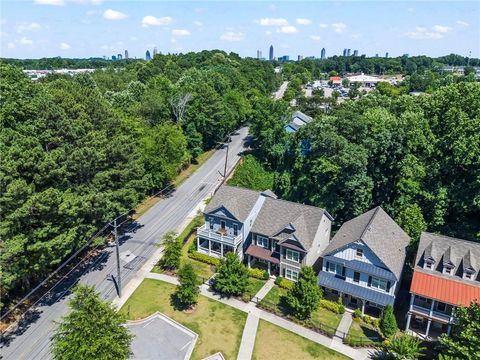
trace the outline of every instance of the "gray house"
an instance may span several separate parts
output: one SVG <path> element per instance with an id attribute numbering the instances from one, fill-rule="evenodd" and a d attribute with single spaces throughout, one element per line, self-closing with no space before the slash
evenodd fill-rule
<path id="1" fill-rule="evenodd" d="M 378 310 L 389 304 L 393 305 L 398 290 L 406 255 L 406 249 L 410 241 L 409 237 L 381 207 L 377 207 L 344 223 L 332 239 L 322 255 L 322 268 L 318 276 L 318 282 L 327 295 L 341 296 L 346 306 L 361 308 L 363 314 L 366 310 L 377 315 Z"/>
<path id="2" fill-rule="evenodd" d="M 212 256 L 221 257 L 228 251 L 234 251 L 251 266 L 257 266 L 265 269 L 272 275 L 280 275 L 295 281 L 302 265 L 313 265 L 328 244 L 330 233 L 332 218 L 325 210 L 315 207 L 277 199 L 276 195 L 270 191 L 261 192 L 230 186 L 222 186 L 214 196 L 204 211 L 205 223 L 197 231 L 197 247 L 198 251 Z"/>
<path id="3" fill-rule="evenodd" d="M 285 130 L 289 133 L 293 133 L 297 131 L 301 127 L 313 121 L 313 119 L 309 116 L 300 111 L 295 111 L 292 116 L 291 121 L 285 126 Z"/>

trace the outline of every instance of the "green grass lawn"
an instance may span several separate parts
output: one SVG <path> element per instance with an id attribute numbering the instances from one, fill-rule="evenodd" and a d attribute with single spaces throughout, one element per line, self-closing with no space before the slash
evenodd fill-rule
<path id="1" fill-rule="evenodd" d="M 239 348 L 247 314 L 217 301 L 200 296 L 195 312 L 188 313 L 174 309 L 171 304 L 171 296 L 175 290 L 176 286 L 161 281 L 150 279 L 145 279 L 119 312 L 126 314 L 129 319 L 139 319 L 147 317 L 156 311 L 163 313 L 197 333 L 199 337 L 192 355 L 192 359 L 201 359 L 220 351 L 228 359 L 236 359 Z"/>
<path id="2" fill-rule="evenodd" d="M 341 360 L 349 358 L 341 354 L 289 331 L 272 324 L 264 320 L 260 320 L 257 332 L 253 355 L 254 360 L 272 359 L 279 360 L 291 360 L 295 359 L 310 360 Z"/>
<path id="3" fill-rule="evenodd" d="M 250 277 L 249 280 L 249 284 L 246 292 L 245 297 L 249 299 L 255 295 L 263 286 L 266 282 L 266 280 L 261 280 L 256 278 Z"/>
<path id="4" fill-rule="evenodd" d="M 340 322 L 342 315 L 341 315 L 320 307 L 312 313 L 312 322 L 314 323 L 319 322 L 323 324 L 336 329 Z M 268 293 L 265 298 L 266 301 L 276 304 L 283 313 L 288 314 L 288 310 L 281 298 L 287 294 L 287 290 L 279 287 L 275 285 Z"/>
<path id="5" fill-rule="evenodd" d="M 348 333 L 348 334 L 353 342 L 359 342 L 366 345 L 381 341 L 381 340 L 374 340 L 379 338 L 381 339 L 381 335 L 375 327 L 360 320 L 353 320 Z"/>

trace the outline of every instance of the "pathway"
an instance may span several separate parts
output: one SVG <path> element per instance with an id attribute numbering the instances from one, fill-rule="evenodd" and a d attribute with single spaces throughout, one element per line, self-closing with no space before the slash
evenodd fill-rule
<path id="1" fill-rule="evenodd" d="M 344 335 L 347 334 L 350 328 L 353 318 L 352 320 L 352 315 L 349 311 L 345 311 L 340 322 L 335 335 L 334 339 L 338 341 L 343 341 Z"/>
<path id="2" fill-rule="evenodd" d="M 255 334 L 246 335 L 244 331 L 240 348 L 244 348 L 243 352 L 239 350 L 238 360 L 245 360 L 252 359 L 247 355 L 252 353 L 256 334 L 256 328 L 258 323 L 258 319 L 263 319 L 276 325 L 306 338 L 314 342 L 334 350 L 356 360 L 363 360 L 370 359 L 374 352 L 372 349 L 360 348 L 353 348 L 335 339 L 333 339 L 285 319 L 281 317 L 256 307 L 254 303 L 246 303 L 235 298 L 229 297 L 225 297 L 213 291 L 206 284 L 200 285 L 200 293 L 204 296 L 218 301 L 248 313 L 247 322 L 249 317 L 257 317 L 257 325 L 251 319 L 250 329 L 255 328 Z M 145 277 L 160 280 L 174 284 L 178 284 L 178 280 L 172 276 L 154 273 L 150 273 Z M 259 294 L 264 289 L 263 288 L 256 294 Z M 268 286 L 268 281 L 264 286 Z"/>

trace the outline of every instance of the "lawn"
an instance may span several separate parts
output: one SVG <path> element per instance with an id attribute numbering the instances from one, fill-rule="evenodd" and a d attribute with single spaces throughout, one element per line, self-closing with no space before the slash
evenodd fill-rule
<path id="1" fill-rule="evenodd" d="M 199 337 L 192 355 L 192 359 L 201 359 L 220 351 L 228 359 L 236 359 L 239 348 L 247 314 L 217 301 L 200 296 L 196 309 L 191 313 L 175 310 L 171 304 L 171 296 L 175 290 L 175 286 L 161 281 L 150 279 L 145 279 L 119 312 L 126 314 L 129 319 L 139 319 L 144 318 L 155 312 L 159 311 L 175 320 L 197 333 Z"/>
<path id="2" fill-rule="evenodd" d="M 298 359 L 307 360 L 314 359 L 331 360 L 350 359 L 345 356 L 321 345 L 311 341 L 296 334 L 263 320 L 260 320 L 257 332 L 253 354 L 253 360 L 260 360 L 266 359 L 287 360 Z"/>
<path id="3" fill-rule="evenodd" d="M 247 290 L 244 296 L 244 298 L 250 300 L 251 297 L 255 296 L 255 295 L 263 286 L 266 282 L 266 280 L 261 280 L 256 278 L 250 277 L 249 280 L 249 284 L 247 288 Z"/>
<path id="4" fill-rule="evenodd" d="M 361 345 L 366 345 L 375 343 L 381 341 L 381 337 L 378 331 L 374 326 L 367 324 L 361 320 L 353 320 L 348 333 L 351 342 L 358 343 Z M 380 340 L 375 340 L 379 338 Z"/>
<path id="5" fill-rule="evenodd" d="M 320 307 L 312 313 L 312 317 L 311 319 L 313 323 L 319 322 L 323 324 L 336 329 L 340 322 L 342 315 L 333 312 Z M 268 302 L 276 304 L 283 313 L 288 314 L 289 311 L 282 300 L 282 297 L 287 294 L 287 290 L 279 287 L 275 285 L 269 292 L 264 299 Z"/>

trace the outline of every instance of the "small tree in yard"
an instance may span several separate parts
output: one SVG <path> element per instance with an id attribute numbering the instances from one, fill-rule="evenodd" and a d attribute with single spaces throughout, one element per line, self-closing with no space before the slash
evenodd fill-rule
<path id="1" fill-rule="evenodd" d="M 386 337 L 390 337 L 394 335 L 398 330 L 398 328 L 393 309 L 392 305 L 387 305 L 384 310 L 382 316 L 380 320 L 380 328 L 383 333 Z"/>
<path id="2" fill-rule="evenodd" d="M 387 354 L 391 356 L 393 359 L 404 360 L 414 360 L 418 359 L 423 355 L 422 353 L 425 349 L 425 347 L 421 347 L 421 340 L 405 333 L 398 333 L 386 342 L 386 346 L 387 350 Z"/>
<path id="3" fill-rule="evenodd" d="M 186 263 L 178 272 L 178 277 L 180 284 L 177 289 L 175 296 L 182 306 L 189 308 L 196 304 L 198 299 L 199 289 L 199 283 L 197 275 L 194 271 L 193 267 L 190 263 Z"/>
<path id="4" fill-rule="evenodd" d="M 249 277 L 248 270 L 238 257 L 237 253 L 229 252 L 221 261 L 214 283 L 214 289 L 219 292 L 229 295 L 241 295 L 245 293 L 249 282 Z"/>
<path id="5" fill-rule="evenodd" d="M 308 266 L 306 266 L 301 269 L 298 280 L 293 287 L 287 294 L 286 301 L 296 317 L 300 319 L 305 319 L 310 317 L 311 313 L 317 309 L 322 296 L 321 290 L 317 284 L 317 278 L 313 269 Z"/>
<path id="6" fill-rule="evenodd" d="M 455 310 L 454 316 L 456 323 L 454 326 L 450 338 L 445 334 L 441 335 L 439 339 L 445 354 L 461 359 L 469 360 L 480 359 L 480 304 L 472 301 L 469 307 L 460 307 Z"/>
<path id="7" fill-rule="evenodd" d="M 160 261 L 160 265 L 164 270 L 173 271 L 179 268 L 180 264 L 181 256 L 182 244 L 178 241 L 176 232 L 171 231 L 166 233 L 162 240 L 162 244 L 164 247 L 164 253 L 162 258 Z"/>
<path id="8" fill-rule="evenodd" d="M 98 294 L 92 286 L 78 285 L 74 291 L 74 295 L 68 304 L 71 310 L 69 314 L 63 317 L 52 337 L 51 352 L 54 359 L 59 360 L 98 359 L 128 359 L 132 353 L 130 347 L 132 336 L 128 330 L 123 324 L 125 319 L 115 308 L 108 303 L 101 300 Z"/>

